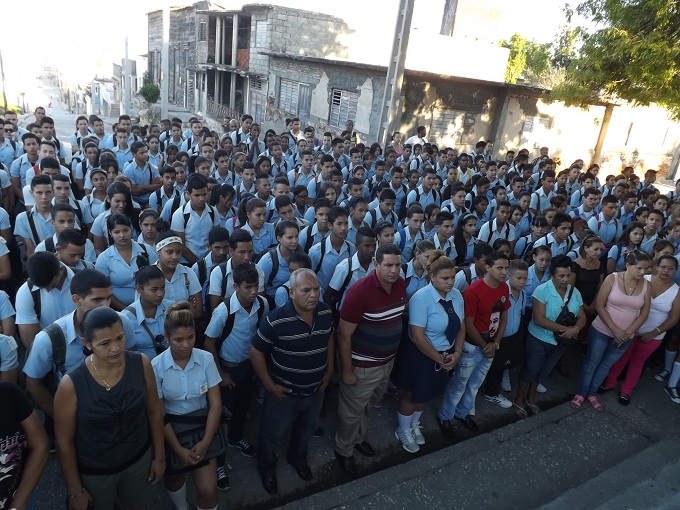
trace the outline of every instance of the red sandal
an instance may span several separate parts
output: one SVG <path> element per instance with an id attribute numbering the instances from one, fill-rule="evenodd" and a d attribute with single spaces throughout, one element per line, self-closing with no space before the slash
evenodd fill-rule
<path id="1" fill-rule="evenodd" d="M 585 400 L 583 396 L 579 395 L 575 395 L 571 402 L 571 407 L 575 409 L 580 409 L 584 401 Z"/>
<path id="2" fill-rule="evenodd" d="M 592 406 L 596 411 L 603 411 L 603 407 L 596 396 L 590 396 L 589 395 L 588 400 Z"/>

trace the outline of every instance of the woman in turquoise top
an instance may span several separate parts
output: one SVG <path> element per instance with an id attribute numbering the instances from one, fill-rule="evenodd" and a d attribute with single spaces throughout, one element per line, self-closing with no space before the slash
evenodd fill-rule
<path id="1" fill-rule="evenodd" d="M 113 214 L 106 219 L 106 223 L 110 246 L 99 255 L 95 265 L 95 269 L 110 277 L 113 295 L 111 299 L 111 307 L 118 311 L 122 310 L 133 302 L 135 298 L 135 287 L 134 278 L 136 273 L 140 268 L 156 262 L 158 256 L 152 251 L 132 240 L 132 226 L 129 218 L 121 214 Z"/>
<path id="2" fill-rule="evenodd" d="M 216 461 L 214 457 L 206 459 L 206 455 L 219 426 L 222 412 L 222 403 L 219 388 L 221 379 L 211 353 L 194 348 L 196 336 L 192 305 L 185 300 L 168 306 L 163 329 L 170 347 L 152 362 L 159 397 L 164 406 L 166 414 L 165 436 L 166 448 L 172 451 L 186 468 L 177 472 L 168 467 L 165 477 L 166 490 L 175 508 L 187 508 L 185 472 L 190 472 L 197 494 L 197 507 L 202 509 L 217 508 L 218 498 Z M 185 446 L 180 443 L 172 428 L 172 417 L 206 409 L 205 429 L 202 439 L 194 445 Z"/>
<path id="3" fill-rule="evenodd" d="M 580 331 L 586 324 L 586 316 L 583 310 L 583 302 L 579 291 L 568 283 L 573 276 L 571 259 L 563 254 L 552 258 L 549 265 L 550 280 L 538 286 L 533 293 L 533 314 L 529 324 L 525 350 L 525 359 L 520 372 L 518 390 L 513 406 L 520 417 L 525 418 L 528 414 L 525 406 L 535 415 L 541 410 L 535 403 L 535 394 L 540 380 L 544 380 L 550 373 L 567 347 L 558 344 L 555 338 L 555 333 L 567 338 L 576 339 Z M 566 327 L 555 322 L 566 303 L 569 311 L 578 318 L 574 326 Z"/>
<path id="4" fill-rule="evenodd" d="M 427 267 L 430 284 L 415 293 L 409 303 L 409 338 L 402 342 L 391 377 L 399 396 L 397 437 L 406 451 L 413 454 L 426 442 L 420 430 L 420 419 L 427 402 L 443 393 L 449 378 L 449 374 L 458 363 L 462 354 L 465 337 L 463 297 L 453 286 L 455 275 L 455 263 L 440 250 L 435 250 L 429 256 Z"/>

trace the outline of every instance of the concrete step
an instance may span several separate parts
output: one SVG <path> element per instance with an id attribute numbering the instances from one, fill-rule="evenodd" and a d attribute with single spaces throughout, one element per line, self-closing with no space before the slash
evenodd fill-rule
<path id="1" fill-rule="evenodd" d="M 626 459 L 580 485 L 566 492 L 550 502 L 542 506 L 540 510 L 558 510 L 565 509 L 594 510 L 643 509 L 680 508 L 680 494 L 677 474 L 680 467 L 680 442 L 672 439 L 663 439 Z"/>

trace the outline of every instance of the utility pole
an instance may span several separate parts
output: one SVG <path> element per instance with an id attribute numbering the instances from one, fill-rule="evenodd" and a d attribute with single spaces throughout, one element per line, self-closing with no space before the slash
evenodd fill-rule
<path id="1" fill-rule="evenodd" d="M 168 87 L 169 69 L 169 46 L 170 24 L 170 6 L 163 7 L 162 30 L 162 40 L 161 63 L 161 77 L 155 77 L 156 79 L 160 78 L 161 90 L 161 119 L 165 119 L 169 117 L 168 112 L 169 107 L 168 103 L 169 91 Z"/>
<path id="2" fill-rule="evenodd" d="M 445 4 L 440 32 L 440 35 L 451 36 L 453 31 L 454 26 L 458 0 L 446 0 Z"/>
<path id="3" fill-rule="evenodd" d="M 0 49 L 0 73 L 2 81 L 3 106 L 5 111 L 7 110 L 7 101 L 5 85 L 5 79 L 4 66 L 2 56 L 2 52 Z"/>
<path id="4" fill-rule="evenodd" d="M 124 83 L 124 106 L 126 115 L 130 115 L 131 111 L 131 87 L 130 70 L 130 66 L 128 52 L 128 38 L 126 35 L 125 42 L 125 48 Z"/>
<path id="5" fill-rule="evenodd" d="M 390 133 L 396 130 L 395 124 L 398 122 L 396 109 L 401 95 L 407 50 L 410 33 L 411 19 L 414 7 L 414 0 L 400 0 L 390 61 L 386 78 L 384 95 L 381 109 L 380 128 L 378 136 L 378 142 L 387 143 L 390 138 Z"/>

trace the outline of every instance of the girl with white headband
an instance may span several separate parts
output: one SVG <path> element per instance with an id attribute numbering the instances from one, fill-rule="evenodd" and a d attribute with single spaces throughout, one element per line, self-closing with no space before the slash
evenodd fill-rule
<path id="1" fill-rule="evenodd" d="M 174 302 L 185 300 L 192 304 L 192 312 L 195 318 L 201 317 L 202 313 L 201 285 L 195 273 L 189 268 L 179 263 L 183 245 L 182 239 L 172 229 L 157 234 L 155 249 L 159 259 L 156 264 L 162 272 L 166 281 L 165 298 Z"/>

